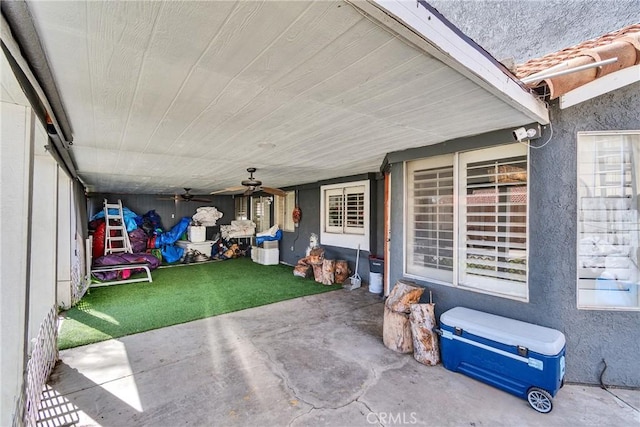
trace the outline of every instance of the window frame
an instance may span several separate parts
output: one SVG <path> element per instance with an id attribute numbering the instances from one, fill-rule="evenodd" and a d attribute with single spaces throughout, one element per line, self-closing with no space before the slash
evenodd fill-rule
<path id="1" fill-rule="evenodd" d="M 276 195 L 275 214 L 275 218 L 278 225 L 283 232 L 291 232 L 295 231 L 295 226 L 292 215 L 295 205 L 295 191 L 287 191 L 284 196 Z"/>
<path id="2" fill-rule="evenodd" d="M 368 251 L 370 247 L 370 226 L 371 222 L 370 215 L 370 182 L 367 180 L 320 186 L 320 244 L 347 248 L 358 249 L 358 244 L 361 250 Z M 342 226 L 330 225 L 328 222 L 330 218 L 327 211 L 329 207 L 328 197 L 340 195 L 344 196 L 350 194 L 354 194 L 354 191 L 362 186 L 362 191 L 357 191 L 357 194 L 363 194 L 362 207 L 362 215 L 363 227 L 350 228 L 346 225 L 347 217 L 346 204 L 343 199 L 342 208 L 342 217 L 341 215 Z"/>
<path id="3" fill-rule="evenodd" d="M 251 219 L 256 225 L 256 233 L 264 232 L 270 229 L 271 225 L 271 197 L 263 196 L 251 196 Z"/>
<path id="4" fill-rule="evenodd" d="M 249 202 L 249 196 L 240 195 L 242 196 L 234 196 L 234 216 L 235 220 L 248 220 L 249 208 L 248 210 Z"/>
<path id="5" fill-rule="evenodd" d="M 576 282 L 576 305 L 579 310 L 614 311 L 640 311 L 640 283 L 635 283 L 629 280 L 615 278 L 609 279 L 599 285 L 598 281 L 602 276 L 591 278 L 585 277 L 585 269 L 590 268 L 585 266 L 583 258 L 589 255 L 582 252 L 583 241 L 595 232 L 584 231 L 584 222 L 599 223 L 600 219 L 583 220 L 585 211 L 590 211 L 582 207 L 582 191 L 595 191 L 597 174 L 595 161 L 587 164 L 581 159 L 587 151 L 586 145 L 590 142 L 596 144 L 603 141 L 596 141 L 591 138 L 606 137 L 619 137 L 622 143 L 625 136 L 634 136 L 640 140 L 640 131 L 634 130 L 627 131 L 585 131 L 577 132 L 576 139 Z M 606 218 L 607 230 L 621 231 L 616 227 L 620 223 L 626 223 L 616 218 L 624 217 L 623 210 L 616 209 L 606 209 Z M 610 303 L 605 302 L 616 300 L 621 301 L 620 297 L 624 298 L 623 294 L 595 295 L 599 291 L 624 291 L 629 292 L 629 299 L 633 298 L 635 292 L 635 306 Z M 628 252 L 629 261 L 636 266 L 636 277 L 640 282 L 640 260 L 634 258 L 633 254 L 634 248 L 633 241 L 630 241 Z M 633 216 L 633 208 L 635 200 L 636 221 L 640 218 L 640 194 L 631 195 L 629 203 L 631 208 L 629 216 Z M 610 275 L 606 265 L 608 254 L 598 254 L 597 258 L 603 258 L 604 268 L 603 274 Z M 640 257 L 640 248 L 638 244 L 640 239 L 640 231 L 637 231 L 635 245 L 636 258 Z M 634 165 L 636 170 L 640 164 L 640 158 L 634 158 L 635 162 L 630 165 L 631 178 L 633 179 Z M 594 179 L 594 185 L 589 187 L 582 178 L 587 175 Z M 624 195 L 620 196 L 604 195 L 608 200 L 625 199 Z M 620 289 L 619 282 L 631 284 L 628 289 Z M 582 167 L 593 168 L 591 173 L 582 170 Z M 593 280 L 593 288 L 588 287 L 587 280 Z M 618 269 L 620 265 L 613 265 L 612 269 Z M 590 302 L 587 295 L 592 294 Z M 584 291 L 584 300 L 580 299 Z M 600 268 L 592 266 L 591 269 Z M 602 301 L 599 305 L 597 299 Z M 619 261 L 618 256 L 614 261 Z M 636 181 L 640 180 L 636 175 Z M 615 242 L 614 247 L 619 244 Z"/>
<path id="6" fill-rule="evenodd" d="M 463 151 L 420 159 L 415 159 L 404 162 L 404 199 L 403 274 L 407 277 L 461 289 L 524 302 L 529 301 L 529 248 L 530 234 L 529 229 L 530 159 L 528 146 L 516 143 L 482 148 L 475 150 Z M 501 160 L 525 155 L 527 166 L 526 193 L 525 248 L 524 260 L 526 267 L 524 286 L 519 292 L 517 283 L 508 283 L 498 278 L 482 278 L 483 287 L 475 286 L 476 278 L 466 281 L 466 256 L 467 246 L 466 219 L 467 199 L 466 164 L 486 161 Z M 414 252 L 409 246 L 413 240 L 409 233 L 413 230 L 412 222 L 414 217 L 411 209 L 414 205 L 412 183 L 414 178 L 409 175 L 421 168 L 428 171 L 453 166 L 453 269 L 450 274 L 445 269 L 440 270 L 425 268 L 420 268 L 410 264 L 409 256 Z M 497 226 L 512 224 L 498 221 Z"/>

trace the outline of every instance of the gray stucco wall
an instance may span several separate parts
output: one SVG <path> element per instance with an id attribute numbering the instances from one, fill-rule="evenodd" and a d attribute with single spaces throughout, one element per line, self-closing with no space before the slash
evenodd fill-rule
<path id="1" fill-rule="evenodd" d="M 371 244 L 370 251 L 361 251 L 358 272 L 364 282 L 368 282 L 369 274 L 368 258 L 370 254 L 382 255 L 383 247 L 382 233 L 383 223 L 383 208 L 384 182 L 373 174 L 369 174 L 342 178 L 299 186 L 294 188 L 287 188 L 288 191 L 297 190 L 298 194 L 298 203 L 302 211 L 302 219 L 294 232 L 283 232 L 283 237 L 279 245 L 281 262 L 291 265 L 295 265 L 299 259 L 304 257 L 309 243 L 309 238 L 312 233 L 320 236 L 320 185 L 341 183 L 366 179 L 370 179 L 371 229 L 370 227 Z M 325 250 L 325 258 L 347 260 L 351 270 L 355 269 L 357 251 L 353 249 L 322 245 Z"/>
<path id="2" fill-rule="evenodd" d="M 426 0 L 456 26 L 499 60 L 513 57 L 518 64 L 576 44 L 640 21 L 639 4 L 637 0 L 602 0 L 598 1 L 580 0 L 491 1 L 483 0 Z"/>
<path id="3" fill-rule="evenodd" d="M 640 387 L 640 373 L 638 359 L 640 352 L 640 312 L 578 310 L 576 299 L 576 239 L 577 228 L 576 149 L 577 131 L 595 131 L 640 129 L 640 82 L 565 110 L 552 107 L 553 139 L 543 148 L 530 151 L 530 161 L 529 302 L 524 303 L 421 281 L 416 282 L 432 290 L 437 316 L 454 306 L 463 306 L 546 326 L 563 331 L 567 340 L 566 380 L 570 382 L 597 384 L 606 360 L 607 369 L 602 380 L 609 385 Z M 392 284 L 403 277 L 403 163 L 392 163 L 392 230 L 390 276 Z M 442 153 L 441 146 L 423 147 L 420 158 Z M 449 143 L 446 151 L 453 151 L 464 147 Z M 496 140 L 495 143 L 511 142 Z"/>

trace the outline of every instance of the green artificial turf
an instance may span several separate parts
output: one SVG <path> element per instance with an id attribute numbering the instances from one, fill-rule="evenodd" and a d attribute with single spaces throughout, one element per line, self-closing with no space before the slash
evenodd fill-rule
<path id="1" fill-rule="evenodd" d="M 293 276 L 292 268 L 284 265 L 261 266 L 247 258 L 163 268 L 152 271 L 153 283 L 143 282 L 92 288 L 76 306 L 67 311 L 59 334 L 58 349 L 65 349 L 226 313 L 263 305 L 307 295 L 311 295 L 341 288 L 340 285 L 326 286 L 309 279 Z"/>

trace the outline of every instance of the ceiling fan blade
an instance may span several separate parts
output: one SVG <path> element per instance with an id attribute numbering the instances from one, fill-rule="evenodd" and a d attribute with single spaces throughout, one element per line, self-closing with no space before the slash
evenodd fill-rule
<path id="1" fill-rule="evenodd" d="M 210 194 L 214 195 L 221 194 L 238 194 L 245 191 L 247 187 L 243 186 L 238 186 L 236 187 L 232 187 L 226 188 L 222 190 L 219 190 L 211 192 Z"/>
<path id="2" fill-rule="evenodd" d="M 264 187 L 265 186 L 261 187 L 261 190 L 269 194 L 280 196 L 286 196 L 286 192 L 285 191 L 278 188 Z"/>
<path id="3" fill-rule="evenodd" d="M 211 203 L 211 201 L 210 199 L 196 198 L 192 198 L 188 201 L 202 202 L 207 203 Z"/>

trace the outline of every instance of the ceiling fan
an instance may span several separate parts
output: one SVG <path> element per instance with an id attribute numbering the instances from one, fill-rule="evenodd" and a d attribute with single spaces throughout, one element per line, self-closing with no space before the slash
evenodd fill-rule
<path id="1" fill-rule="evenodd" d="M 158 200 L 173 200 L 177 203 L 179 201 L 184 201 L 188 202 L 190 201 L 210 203 L 212 201 L 209 199 L 201 198 L 190 193 L 191 188 L 184 188 L 185 192 L 182 194 L 176 194 L 172 197 L 162 198 L 158 198 Z"/>
<path id="2" fill-rule="evenodd" d="M 266 187 L 262 185 L 262 181 L 256 179 L 253 175 L 257 168 L 246 168 L 250 175 L 248 179 L 241 181 L 242 186 L 228 188 L 212 192 L 211 194 L 242 194 L 246 196 L 250 195 L 255 192 L 263 192 L 274 195 L 285 196 L 286 192 L 278 188 Z"/>

